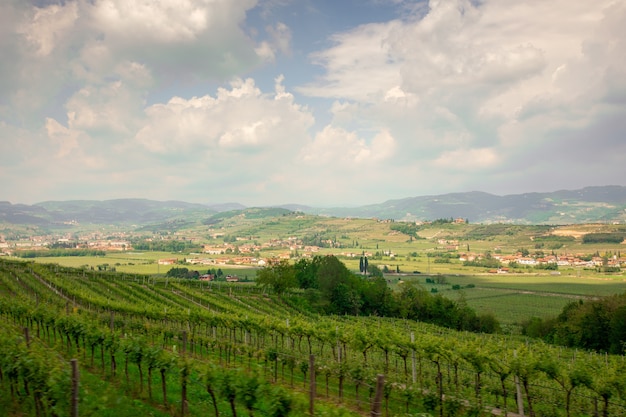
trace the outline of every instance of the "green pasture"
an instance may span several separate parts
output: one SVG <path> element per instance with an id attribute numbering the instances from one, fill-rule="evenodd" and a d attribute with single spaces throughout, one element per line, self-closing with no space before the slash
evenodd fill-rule
<path id="1" fill-rule="evenodd" d="M 626 282 L 623 276 L 612 277 L 600 276 L 578 277 L 574 275 L 496 274 L 456 275 L 443 275 L 447 284 L 426 283 L 426 279 L 436 280 L 438 275 L 390 275 L 386 277 L 395 289 L 400 281 L 416 282 L 427 290 L 457 301 L 461 300 L 480 314 L 491 313 L 505 326 L 517 325 L 532 317 L 549 318 L 557 316 L 568 303 L 578 300 L 624 293 L 626 289 Z M 461 289 L 452 289 L 456 284 Z"/>
<path id="2" fill-rule="evenodd" d="M 158 259 L 177 259 L 182 261 L 186 258 L 191 258 L 196 257 L 196 255 L 162 252 L 128 252 L 108 252 L 105 256 L 63 257 L 40 257 L 29 259 L 36 262 L 41 263 L 57 264 L 63 266 L 78 268 L 96 269 L 100 266 L 107 264 L 109 268 L 114 267 L 117 272 L 133 274 L 158 275 L 165 275 L 171 268 L 178 267 L 182 267 L 198 271 L 204 273 L 211 269 L 221 269 L 225 275 L 236 275 L 243 278 L 253 279 L 256 273 L 256 269 L 251 267 L 243 267 L 235 265 L 221 265 L 217 264 L 205 265 L 178 264 L 170 265 L 158 265 Z"/>
<path id="3" fill-rule="evenodd" d="M 369 262 L 382 269 L 386 264 L 392 273 L 399 267 L 402 274 L 387 274 L 386 277 L 394 289 L 399 280 L 415 281 L 430 291 L 436 291 L 443 296 L 457 300 L 463 297 L 466 303 L 480 313 L 493 313 L 503 325 L 513 325 L 534 316 L 544 318 L 557 316 L 567 303 L 580 298 L 590 298 L 626 292 L 626 276 L 622 274 L 611 275 L 601 274 L 594 271 L 570 268 L 559 271 L 559 275 L 554 275 L 547 271 L 521 270 L 523 273 L 499 274 L 486 273 L 486 268 L 466 267 L 456 260 L 446 263 L 436 263 L 422 253 L 417 257 L 402 257 L 373 259 Z M 37 263 L 56 263 L 63 266 L 96 268 L 104 264 L 115 268 L 118 272 L 151 275 L 163 275 L 172 267 L 183 267 L 203 273 L 211 269 L 220 269 L 226 274 L 237 275 L 243 279 L 253 280 L 257 269 L 233 265 L 158 265 L 158 259 L 171 258 L 182 260 L 197 255 L 161 252 L 128 252 L 109 252 L 106 256 L 90 257 L 48 257 L 34 258 Z M 359 267 L 359 257 L 339 257 L 348 268 L 356 272 Z M 426 278 L 435 279 L 439 276 L 445 276 L 446 285 L 426 284 Z M 323 249 L 318 254 L 340 253 L 338 249 Z M 264 256 L 281 253 L 280 249 L 264 252 Z M 459 285 L 463 290 L 453 290 L 452 285 Z M 420 275 L 411 273 L 420 270 Z M 474 288 L 466 288 L 471 283 Z"/>
<path id="4" fill-rule="evenodd" d="M 472 289 L 463 291 L 450 291 L 446 296 L 457 300 L 463 297 L 466 301 L 467 305 L 480 313 L 492 313 L 499 320 L 502 325 L 516 325 L 532 317 L 548 318 L 555 317 L 562 311 L 563 307 L 574 300 L 573 298 L 564 296 L 548 296 L 514 291 L 496 290 L 486 291 L 479 289 Z"/>
<path id="5" fill-rule="evenodd" d="M 219 245 L 223 240 L 209 237 L 218 232 L 228 236 L 230 242 L 235 244 L 256 243 L 260 244 L 274 240 L 301 239 L 306 246 L 316 239 L 335 242 L 335 247 L 321 247 L 319 251 L 308 255 L 336 255 L 351 271 L 359 271 L 359 257 L 364 251 L 369 257 L 369 264 L 390 272 L 386 277 L 394 288 L 399 280 L 416 280 L 429 291 L 435 290 L 441 295 L 455 299 L 463 297 L 466 303 L 480 313 L 492 313 L 504 324 L 514 324 L 531 317 L 554 317 L 567 303 L 582 297 L 598 297 L 626 292 L 626 273 L 604 274 L 591 269 L 562 267 L 555 272 L 530 268 L 515 268 L 511 274 L 488 274 L 490 268 L 465 266 L 457 259 L 463 252 L 501 254 L 514 254 L 520 249 L 560 254 L 619 254 L 626 246 L 618 244 L 582 244 L 582 234 L 602 231 L 623 230 L 626 226 L 603 225 L 599 224 L 560 226 L 526 226 L 502 224 L 487 225 L 475 224 L 435 224 L 421 226 L 416 236 L 411 237 L 391 228 L 393 223 L 371 219 L 329 218 L 305 215 L 292 215 L 260 218 L 253 213 L 228 219 L 218 225 L 204 225 L 176 232 L 176 238 L 197 239 L 202 243 Z M 213 255 L 159 252 L 126 251 L 109 253 L 98 257 L 51 257 L 33 258 L 36 262 L 55 263 L 65 266 L 95 268 L 104 265 L 121 273 L 155 275 L 164 275 L 172 267 L 183 267 L 203 273 L 211 269 L 220 269 L 226 274 L 236 274 L 241 278 L 254 279 L 257 270 L 251 267 L 213 264 L 207 265 L 158 265 L 158 259 L 217 258 Z M 262 258 L 272 258 L 290 252 L 288 247 L 262 248 L 255 256 Z M 425 284 L 426 277 L 434 278 L 445 275 L 448 285 Z M 461 291 L 452 289 L 453 284 L 462 287 Z M 307 254 L 302 250 L 298 250 L 300 256 Z M 442 254 L 452 254 L 448 260 Z M 469 283 L 474 288 L 466 288 Z"/>
<path id="6" fill-rule="evenodd" d="M 463 286 L 472 283 L 477 287 L 504 290 L 526 291 L 544 295 L 580 296 L 589 297 L 606 296 L 626 292 L 626 282 L 624 276 L 602 276 L 598 274 L 596 276 L 580 277 L 573 275 L 554 275 L 544 274 L 540 275 L 530 274 L 480 274 L 482 275 L 452 276 L 446 277 L 451 285 L 457 284 Z"/>

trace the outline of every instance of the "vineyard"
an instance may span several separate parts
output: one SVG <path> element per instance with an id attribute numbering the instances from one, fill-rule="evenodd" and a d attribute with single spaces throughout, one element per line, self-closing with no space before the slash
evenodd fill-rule
<path id="1" fill-rule="evenodd" d="M 306 311 L 291 299 L 268 294 L 255 285 L 160 278 L 134 274 L 91 271 L 45 264 L 0 260 L 0 416 L 124 416 L 129 415 L 180 416 L 218 415 L 295 416 L 303 415 L 336 416 L 379 415 L 392 416 L 475 416 L 500 415 L 519 416 L 626 416 L 626 364 L 624 357 L 569 350 L 522 338 L 457 332 L 418 322 L 377 317 L 321 316 Z"/>

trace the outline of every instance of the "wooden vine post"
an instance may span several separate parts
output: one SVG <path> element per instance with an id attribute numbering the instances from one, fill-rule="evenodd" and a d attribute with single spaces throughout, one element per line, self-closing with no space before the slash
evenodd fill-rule
<path id="1" fill-rule="evenodd" d="M 79 382 L 79 377 L 78 364 L 77 359 L 71 359 L 71 363 L 72 375 L 71 380 L 72 384 L 71 395 L 71 417 L 78 417 L 78 402 L 79 394 L 78 396 Z"/>
<path id="2" fill-rule="evenodd" d="M 379 417 L 381 414 L 380 410 L 382 401 L 384 385 L 384 374 L 378 374 L 377 376 L 375 396 L 372 405 L 370 417 Z"/>
<path id="3" fill-rule="evenodd" d="M 522 392 L 518 375 L 514 375 L 514 380 L 516 388 L 516 399 L 518 407 L 518 414 L 523 417 L 525 415 L 524 412 L 524 408 Z M 518 351 L 514 350 L 514 357 L 517 357 L 517 352 Z"/>
<path id="4" fill-rule="evenodd" d="M 30 346 L 30 338 L 29 329 L 28 327 L 24 327 L 23 329 L 26 345 L 28 349 Z"/>
<path id="5" fill-rule="evenodd" d="M 310 383 L 309 387 L 310 391 L 309 396 L 309 413 L 312 417 L 314 414 L 314 405 L 316 393 L 316 386 L 315 363 L 315 357 L 312 353 L 309 358 L 309 363 Z"/>
<path id="6" fill-rule="evenodd" d="M 414 332 L 410 332 L 410 338 L 412 346 L 411 354 L 412 370 L 412 381 L 414 385 L 417 381 L 416 359 L 416 352 L 414 346 L 415 340 L 415 336 Z"/>

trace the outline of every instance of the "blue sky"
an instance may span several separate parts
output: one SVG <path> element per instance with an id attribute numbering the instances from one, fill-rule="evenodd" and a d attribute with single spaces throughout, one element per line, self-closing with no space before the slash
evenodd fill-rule
<path id="1" fill-rule="evenodd" d="M 570 0 L 434 0 L 428 1 L 380 0 L 35 0 L 5 0 L 0 5 L 0 200 L 29 204 L 48 200 L 138 198 L 213 203 L 237 202 L 250 206 L 296 203 L 318 206 L 354 206 L 407 197 L 479 190 L 500 195 L 579 188 L 591 185 L 626 185 L 626 2 L 614 0 L 575 3 Z"/>

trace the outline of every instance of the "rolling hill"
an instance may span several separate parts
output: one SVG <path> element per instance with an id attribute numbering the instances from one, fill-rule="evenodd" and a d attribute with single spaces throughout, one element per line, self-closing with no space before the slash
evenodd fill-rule
<path id="1" fill-rule="evenodd" d="M 278 208 L 325 216 L 375 218 L 414 221 L 454 218 L 462 218 L 474 223 L 555 224 L 574 224 L 596 222 L 626 222 L 626 186 L 597 186 L 574 190 L 563 190 L 545 193 L 529 193 L 500 196 L 478 191 L 414 197 L 387 201 L 382 203 L 355 207 L 318 208 L 295 204 L 271 206 Z M 0 223 L 31 225 L 44 227 L 59 226 L 70 223 L 92 224 L 145 225 L 181 220 L 211 223 L 211 218 L 232 215 L 248 208 L 238 203 L 208 205 L 175 201 L 159 201 L 144 199 L 116 199 L 103 201 L 84 200 L 64 201 L 49 201 L 31 205 L 0 202 Z"/>

